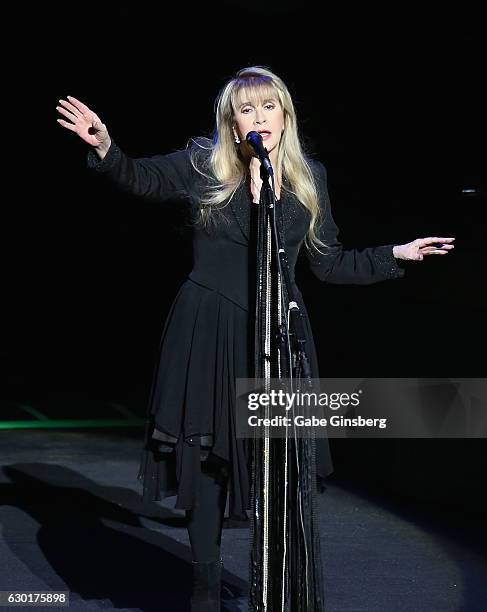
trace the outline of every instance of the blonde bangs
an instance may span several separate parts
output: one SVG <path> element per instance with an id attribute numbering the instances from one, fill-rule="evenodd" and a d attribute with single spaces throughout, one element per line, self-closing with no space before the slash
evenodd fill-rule
<path id="1" fill-rule="evenodd" d="M 281 94 L 272 81 L 265 77 L 238 78 L 231 93 L 231 102 L 234 114 L 236 114 L 243 103 L 249 103 L 254 106 L 271 99 L 276 99 L 283 109 L 283 103 Z"/>

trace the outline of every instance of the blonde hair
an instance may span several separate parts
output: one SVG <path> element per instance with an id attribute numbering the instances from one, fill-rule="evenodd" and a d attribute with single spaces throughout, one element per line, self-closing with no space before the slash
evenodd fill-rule
<path id="1" fill-rule="evenodd" d="M 295 195 L 300 203 L 309 211 L 312 219 L 304 242 L 309 250 L 311 244 L 319 251 L 316 245 L 327 246 L 316 236 L 316 228 L 321 221 L 318 189 L 310 166 L 304 155 L 298 132 L 296 115 L 290 93 L 282 80 L 267 68 L 260 66 L 255 66 L 242 69 L 220 91 L 215 102 L 215 111 L 216 123 L 213 141 L 209 139 L 194 141 L 191 148 L 191 161 L 195 169 L 210 181 L 207 191 L 200 202 L 200 221 L 206 228 L 210 224 L 212 217 L 212 209 L 218 210 L 229 202 L 239 187 L 246 179 L 251 152 L 249 145 L 244 141 L 237 147 L 232 130 L 240 93 L 243 89 L 247 95 L 246 99 L 254 101 L 277 96 L 284 115 L 284 128 L 278 149 L 276 174 L 285 177 L 290 187 L 281 186 Z M 201 156 L 202 149 L 210 155 Z"/>

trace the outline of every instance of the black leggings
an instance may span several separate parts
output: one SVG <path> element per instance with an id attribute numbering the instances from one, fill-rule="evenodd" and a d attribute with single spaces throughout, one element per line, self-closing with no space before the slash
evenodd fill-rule
<path id="1" fill-rule="evenodd" d="M 193 561 L 200 562 L 216 561 L 220 559 L 221 537 L 227 492 L 228 472 L 223 461 L 210 454 L 206 461 L 201 462 L 201 476 L 193 508 L 186 511 L 187 527 L 191 545 Z"/>

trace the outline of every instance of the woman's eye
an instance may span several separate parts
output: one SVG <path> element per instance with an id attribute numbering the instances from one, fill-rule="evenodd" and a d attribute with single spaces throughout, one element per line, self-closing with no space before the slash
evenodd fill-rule
<path id="1" fill-rule="evenodd" d="M 248 114 L 247 111 L 251 111 L 253 109 L 249 108 L 246 108 L 242 110 L 242 113 Z"/>

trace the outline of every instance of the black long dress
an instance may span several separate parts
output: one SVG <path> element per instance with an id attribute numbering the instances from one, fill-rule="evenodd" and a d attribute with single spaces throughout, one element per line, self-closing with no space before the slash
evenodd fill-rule
<path id="1" fill-rule="evenodd" d="M 143 485 L 143 500 L 149 502 L 177 495 L 175 508 L 186 509 L 192 508 L 201 462 L 211 453 L 223 459 L 229 471 L 229 518 L 244 520 L 248 518 L 250 497 L 250 454 L 247 440 L 235 437 L 235 379 L 253 377 L 255 273 L 253 214 L 254 206 L 247 186 L 242 184 L 226 206 L 214 214 L 215 224 L 209 231 L 197 224 L 193 226 L 193 269 L 181 286 L 170 308 L 161 337 L 159 359 L 155 365 L 147 414 L 144 443 L 138 476 Z M 148 158 L 130 158 L 113 142 L 102 162 L 90 150 L 87 166 L 105 175 L 123 189 L 133 194 L 161 201 L 180 199 L 195 220 L 198 214 L 200 197 L 209 181 L 192 166 L 188 149 Z M 319 161 L 309 160 L 319 188 L 319 200 L 325 216 L 316 233 L 329 248 L 326 255 L 312 254 L 304 247 L 312 271 L 321 281 L 346 284 L 369 284 L 405 275 L 392 253 L 393 244 L 360 250 L 343 250 L 337 238 L 338 230 L 331 213 L 325 168 Z M 280 207 L 292 283 L 302 311 L 312 378 L 319 378 L 318 362 L 312 332 L 305 305 L 294 278 L 294 268 L 310 222 L 310 214 L 289 190 L 284 176 Z M 317 442 L 316 476 L 322 481 L 334 471 L 327 438 L 321 437 Z"/>

